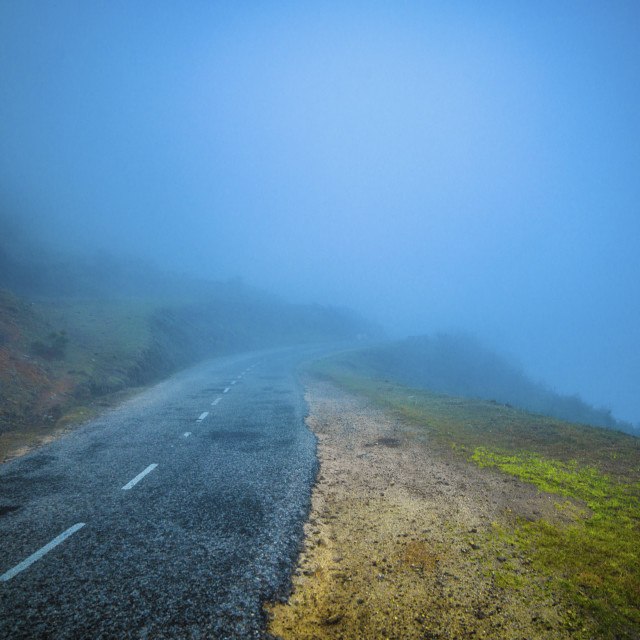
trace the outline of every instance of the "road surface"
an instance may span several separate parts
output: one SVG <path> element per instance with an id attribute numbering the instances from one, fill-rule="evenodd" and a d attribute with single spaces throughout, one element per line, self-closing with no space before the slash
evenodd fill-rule
<path id="1" fill-rule="evenodd" d="M 154 387 L 84 427 L 39 450 L 0 466 L 0 638 L 217 638 L 261 638 L 264 627 L 261 603 L 285 591 L 309 506 L 310 487 L 316 475 L 315 439 L 304 425 L 305 404 L 293 371 L 309 351 L 286 349 L 223 358 L 190 369 Z"/>

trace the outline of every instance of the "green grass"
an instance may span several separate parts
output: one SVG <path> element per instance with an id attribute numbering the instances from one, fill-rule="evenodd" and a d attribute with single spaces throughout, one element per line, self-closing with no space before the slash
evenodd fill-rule
<path id="1" fill-rule="evenodd" d="M 565 577 L 563 584 L 575 602 L 597 619 L 603 632 L 615 633 L 623 620 L 628 629 L 640 627 L 640 551 L 638 547 L 640 515 L 640 483 L 620 481 L 576 460 L 566 464 L 531 453 L 513 454 L 493 452 L 478 446 L 470 458 L 482 468 L 493 467 L 534 484 L 544 491 L 585 501 L 591 515 L 566 528 L 556 527 L 542 521 L 521 523 L 518 537 L 520 544 L 535 552 L 536 564 L 546 571 L 560 571 Z"/>
<path id="2" fill-rule="evenodd" d="M 357 351 L 315 362 L 310 370 L 366 397 L 402 418 L 416 439 L 428 439 L 432 445 L 460 455 L 481 468 L 512 475 L 558 497 L 558 508 L 569 509 L 570 524 L 556 524 L 545 521 L 517 521 L 509 532 L 497 526 L 493 535 L 515 542 L 531 559 L 533 567 L 550 578 L 556 589 L 562 590 L 570 605 L 567 609 L 570 628 L 579 636 L 582 625 L 595 626 L 600 638 L 639 638 L 640 631 L 640 440 L 624 433 L 570 423 L 482 400 L 472 400 L 433 393 L 374 378 Z M 518 588 L 521 578 L 502 572 L 498 577 L 505 587 Z M 586 505 L 581 513 L 573 504 Z"/>
<path id="3" fill-rule="evenodd" d="M 34 304 L 34 309 L 46 322 L 51 331 L 64 331 L 67 339 L 63 357 L 47 364 L 56 377 L 67 376 L 72 378 L 81 395 L 83 387 L 87 389 L 86 396 L 117 392 L 130 384 L 130 373 L 138 364 L 144 351 L 148 348 L 152 339 L 150 320 L 154 312 L 162 306 L 160 302 L 140 300 L 117 300 L 64 299 L 53 301 L 40 301 Z"/>
<path id="4" fill-rule="evenodd" d="M 67 332 L 68 340 L 65 356 L 66 363 L 71 366 L 78 365 L 91 367 L 91 363 L 100 360 L 117 360 L 125 364 L 134 360 L 147 345 L 150 339 L 149 320 L 153 312 L 159 308 L 161 304 L 145 301 L 121 300 L 107 301 L 72 299 L 53 302 L 38 302 L 34 307 L 55 331 L 63 330 Z"/>

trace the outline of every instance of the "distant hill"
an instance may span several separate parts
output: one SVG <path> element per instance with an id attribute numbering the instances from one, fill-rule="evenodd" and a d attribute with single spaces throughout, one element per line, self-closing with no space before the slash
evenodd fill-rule
<path id="1" fill-rule="evenodd" d="M 542 384 L 532 381 L 523 371 L 470 336 L 441 333 L 433 336 L 419 336 L 355 352 L 352 356 L 345 356 L 345 361 L 354 360 L 370 374 L 382 379 L 387 378 L 406 385 L 446 394 L 472 398 L 480 398 L 514 406 L 529 411 L 573 422 L 619 430 L 637 434 L 632 425 L 615 419 L 608 409 L 595 408 L 582 400 L 576 395 L 569 396 L 557 394 Z"/>

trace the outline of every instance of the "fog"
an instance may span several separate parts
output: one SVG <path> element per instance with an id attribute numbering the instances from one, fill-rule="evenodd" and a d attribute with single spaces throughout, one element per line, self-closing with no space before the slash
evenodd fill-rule
<path id="1" fill-rule="evenodd" d="M 56 2 L 23 0 L 0 3 L 0 196 L 3 213 L 20 216 L 37 236 L 57 247 L 147 260 L 164 269 L 217 280 L 235 277 L 294 301 L 348 306 L 383 325 L 393 338 L 442 330 L 469 332 L 518 361 L 529 374 L 563 393 L 577 393 L 592 404 L 609 406 L 617 418 L 640 422 L 640 5 L 636 2 L 319 2 Z"/>

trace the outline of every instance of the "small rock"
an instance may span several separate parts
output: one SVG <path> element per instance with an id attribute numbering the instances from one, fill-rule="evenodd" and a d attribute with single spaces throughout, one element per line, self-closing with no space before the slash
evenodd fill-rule
<path id="1" fill-rule="evenodd" d="M 335 624 L 341 620 L 344 614 L 338 613 L 335 614 L 330 616 L 325 619 L 324 622 L 325 625 L 331 625 Z"/>

